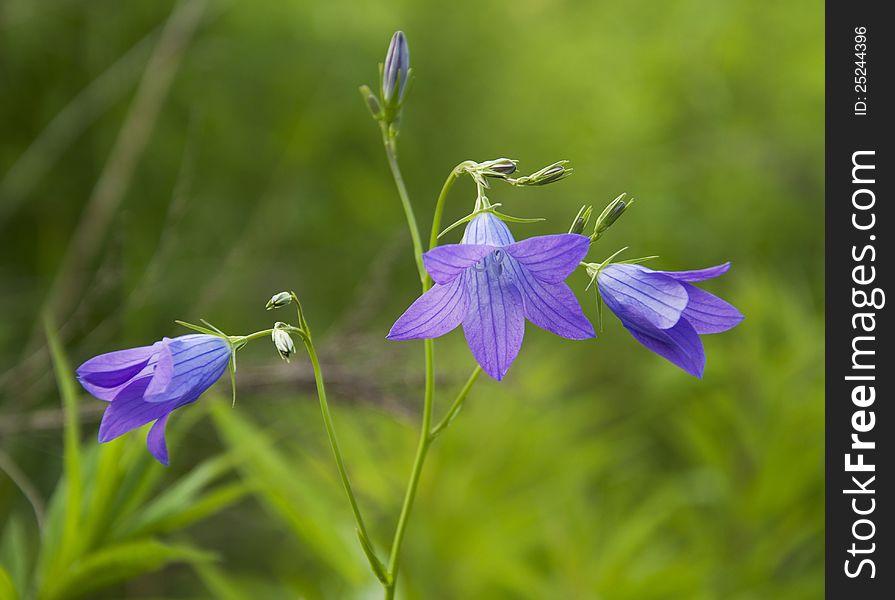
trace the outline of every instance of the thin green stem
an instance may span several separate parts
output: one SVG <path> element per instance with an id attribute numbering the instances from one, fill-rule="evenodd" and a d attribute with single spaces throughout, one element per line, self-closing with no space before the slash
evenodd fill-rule
<path id="1" fill-rule="evenodd" d="M 313 368 L 320 406 L 328 438 L 338 469 L 342 484 L 354 515 L 359 537 L 373 569 L 377 575 L 382 575 L 382 565 L 369 550 L 370 546 L 368 533 L 345 467 L 340 448 L 335 431 L 326 395 L 324 380 L 318 357 L 309 332 L 303 338 Z"/>
<path id="2" fill-rule="evenodd" d="M 385 124 L 381 123 L 383 142 L 389 165 L 404 211 L 413 244 L 414 256 L 421 282 L 425 282 L 428 277 L 422 259 L 423 249 L 418 226 L 413 209 L 397 160 L 396 140 L 394 136 L 390 134 L 389 129 Z"/>
<path id="3" fill-rule="evenodd" d="M 436 202 L 429 242 L 429 250 L 438 245 L 438 237 L 444 208 L 449 192 L 459 175 L 463 173 L 463 167 L 473 162 L 471 161 L 465 161 L 455 167 L 450 173 L 443 185 Z"/>
<path id="4" fill-rule="evenodd" d="M 243 336 L 231 336 L 231 341 L 235 343 L 242 343 L 252 341 L 272 334 L 273 330 L 272 328 L 256 332 Z"/>
<path id="5" fill-rule="evenodd" d="M 429 431 L 431 427 L 434 390 L 434 345 L 432 339 L 424 339 L 426 380 L 422 421 L 418 445 L 416 454 L 391 549 L 388 566 L 389 581 L 386 585 L 385 596 L 387 600 L 393 599 L 398 576 L 401 549 L 406 528 L 416 495 L 424 463 L 431 441 L 429 437 Z"/>
<path id="6" fill-rule="evenodd" d="M 476 366 L 445 415 L 439 423 L 432 428 L 429 434 L 430 441 L 434 441 L 441 432 L 448 427 L 462 407 L 465 400 L 478 378 L 483 371 L 480 366 Z"/>

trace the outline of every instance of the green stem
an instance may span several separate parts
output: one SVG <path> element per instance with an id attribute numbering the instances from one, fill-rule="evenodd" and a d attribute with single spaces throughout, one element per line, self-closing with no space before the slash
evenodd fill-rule
<path id="1" fill-rule="evenodd" d="M 421 283 L 429 279 L 422 260 L 423 249 L 418 226 L 410 199 L 398 165 L 395 138 L 390 134 L 388 126 L 381 122 L 383 141 L 389 165 L 404 211 L 413 244 L 414 256 Z"/>
<path id="2" fill-rule="evenodd" d="M 483 370 L 480 366 L 476 366 L 463 387 L 447 412 L 440 422 L 430 431 L 429 435 L 430 441 L 434 441 L 441 432 L 452 422 L 456 415 L 462 407 L 465 400 Z"/>
<path id="3" fill-rule="evenodd" d="M 438 245 L 438 237 L 444 208 L 449 192 L 459 175 L 463 173 L 463 167 L 473 162 L 471 161 L 465 161 L 455 167 L 451 172 L 445 181 L 436 202 L 429 242 L 429 250 Z"/>
<path id="4" fill-rule="evenodd" d="M 385 598 L 389 600 L 394 598 L 398 574 L 401 549 L 406 528 L 413 505 L 426 456 L 431 442 L 429 435 L 432 418 L 432 409 L 434 393 L 434 347 L 433 340 L 427 338 L 424 342 L 426 379 L 422 422 L 417 450 L 391 549 L 388 566 L 388 582 L 385 589 Z"/>
<path id="5" fill-rule="evenodd" d="M 374 571 L 381 579 L 385 579 L 382 565 L 376 557 L 372 554 L 369 536 L 346 470 L 335 431 L 327 399 L 323 376 L 318 357 L 309 332 L 307 330 L 303 339 L 313 368 L 320 406 L 328 438 L 338 469 L 342 484 L 352 509 L 361 543 Z"/>
<path id="6" fill-rule="evenodd" d="M 242 343 L 247 342 L 267 336 L 271 335 L 273 331 L 273 328 L 268 329 L 256 332 L 243 336 L 231 336 L 231 342 L 236 343 Z"/>

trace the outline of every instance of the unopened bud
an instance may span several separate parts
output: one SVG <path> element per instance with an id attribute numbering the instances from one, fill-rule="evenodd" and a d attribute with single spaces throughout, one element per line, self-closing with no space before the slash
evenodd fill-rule
<path id="1" fill-rule="evenodd" d="M 392 38 L 387 53 L 383 69 L 383 100 L 387 103 L 392 103 L 397 85 L 398 91 L 398 101 L 402 100 L 407 82 L 410 65 L 409 47 L 405 35 L 402 31 L 396 31 Z"/>
<path id="2" fill-rule="evenodd" d="M 627 207 L 626 203 L 623 200 L 614 206 L 601 225 L 607 227 L 612 225 L 621 215 Z"/>
<path id="3" fill-rule="evenodd" d="M 592 212 L 592 206 L 585 205 L 581 207 L 578 213 L 574 219 L 570 228 L 569 233 L 574 234 L 581 234 L 587 225 Z"/>
<path id="4" fill-rule="evenodd" d="M 296 351 L 294 343 L 288 332 L 283 328 L 289 326 L 285 323 L 277 322 L 272 331 L 271 337 L 276 348 L 282 359 L 288 362 L 290 358 Z"/>
<path id="5" fill-rule="evenodd" d="M 594 231 L 592 239 L 596 240 L 614 223 L 618 220 L 623 213 L 633 204 L 633 200 L 624 201 L 626 193 L 622 193 L 611 202 L 607 206 L 596 220 Z"/>
<path id="6" fill-rule="evenodd" d="M 360 92 L 366 103 L 370 112 L 374 119 L 379 119 L 382 114 L 382 108 L 379 101 L 367 84 L 360 87 Z"/>
<path id="7" fill-rule="evenodd" d="M 531 186 L 539 186 L 549 184 L 565 178 L 574 170 L 567 167 L 568 161 L 558 161 L 530 175 L 508 180 L 512 185 Z"/>
<path id="8" fill-rule="evenodd" d="M 514 174 L 517 168 L 517 161 L 506 158 L 500 158 L 493 160 L 484 162 L 479 164 L 480 172 L 487 177 L 495 177 L 502 178 Z"/>
<path id="9" fill-rule="evenodd" d="M 291 304 L 293 297 L 290 292 L 283 291 L 272 296 L 266 305 L 266 310 L 270 310 L 283 307 Z"/>

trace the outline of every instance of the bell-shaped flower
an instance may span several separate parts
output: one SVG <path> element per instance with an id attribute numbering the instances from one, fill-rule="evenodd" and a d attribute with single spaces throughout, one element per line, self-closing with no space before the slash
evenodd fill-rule
<path id="1" fill-rule="evenodd" d="M 593 326 L 584 315 L 574 294 L 564 281 L 575 269 L 587 253 L 590 241 L 586 236 L 574 234 L 545 235 L 515 242 L 507 226 L 496 216 L 486 212 L 473 218 L 467 226 L 461 243 L 436 247 L 423 256 L 424 264 L 434 283 L 433 287 L 414 302 L 395 323 L 388 335 L 389 339 L 399 340 L 440 337 L 462 324 L 466 339 L 474 357 L 486 373 L 498 380 L 503 378 L 521 348 L 526 318 L 534 324 L 559 336 L 571 339 L 582 339 L 595 337 Z"/>
<path id="2" fill-rule="evenodd" d="M 166 338 L 149 346 L 127 349 L 99 355 L 83 363 L 77 370 L 78 381 L 94 397 L 110 403 L 103 415 L 99 431 L 99 441 L 103 443 L 150 422 L 155 422 L 147 437 L 147 445 L 151 454 L 163 464 L 168 465 L 168 453 L 165 438 L 165 426 L 171 412 L 194 401 L 224 374 L 233 350 L 226 339 L 215 335 L 193 334 L 170 339 Z"/>
<path id="3" fill-rule="evenodd" d="M 719 276 L 730 268 L 730 262 L 713 267 L 689 271 L 655 271 L 636 264 L 611 264 L 600 271 L 597 281 L 600 295 L 608 308 L 618 316 L 625 328 L 643 345 L 692 375 L 702 378 L 706 359 L 700 335 L 723 332 L 737 326 L 745 318 L 734 306 L 691 284 Z"/>

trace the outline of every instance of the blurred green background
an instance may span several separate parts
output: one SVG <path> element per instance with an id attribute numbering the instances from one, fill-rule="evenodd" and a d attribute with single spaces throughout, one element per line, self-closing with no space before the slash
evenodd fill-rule
<path id="1" fill-rule="evenodd" d="M 70 368 L 95 354 L 183 333 L 172 319 L 208 319 L 232 334 L 270 327 L 264 301 L 281 288 L 298 290 L 317 339 L 345 454 L 380 555 L 388 549 L 415 447 L 422 392 L 421 343 L 385 341 L 388 326 L 419 293 L 408 236 L 375 125 L 357 92 L 358 84 L 372 84 L 394 29 L 407 32 L 416 79 L 403 120 L 398 153 L 424 230 L 448 170 L 465 159 L 517 158 L 524 173 L 559 159 L 571 159 L 576 173 L 561 183 L 531 190 L 494 185 L 491 197 L 514 215 L 548 217 L 546 224 L 512 226 L 517 237 L 564 231 L 581 204 L 603 205 L 623 191 L 638 202 L 591 251 L 595 261 L 629 245 L 628 257 L 659 253 L 653 268 L 686 269 L 733 261 L 731 273 L 704 286 L 737 305 L 748 318 L 732 332 L 704 338 L 709 359 L 704 380 L 696 380 L 638 345 L 607 312 L 599 339 L 570 343 L 528 325 L 521 356 L 500 385 L 483 377 L 458 419 L 430 453 L 405 548 L 400 593 L 403 598 L 712 599 L 818 599 L 823 591 L 823 209 L 823 6 L 818 2 L 678 1 L 375 2 L 2 0 L 0 15 L 0 597 L 87 598 L 379 598 L 358 546 L 322 427 L 309 366 L 302 355 L 283 365 L 270 344 L 258 343 L 240 353 L 239 400 L 231 410 L 225 382 L 171 420 L 171 468 L 153 463 L 138 432 L 99 448 L 94 439 L 103 404 L 71 386 Z M 474 365 L 459 331 L 436 344 L 439 415 Z M 62 450 L 65 394 L 78 411 L 81 445 Z M 475 188 L 462 180 L 449 198 L 446 224 L 469 211 Z M 569 280 L 594 320 L 596 300 L 581 272 Z M 40 316 L 49 311 L 59 343 L 54 368 Z"/>

